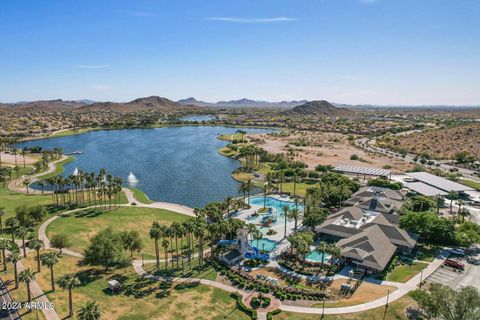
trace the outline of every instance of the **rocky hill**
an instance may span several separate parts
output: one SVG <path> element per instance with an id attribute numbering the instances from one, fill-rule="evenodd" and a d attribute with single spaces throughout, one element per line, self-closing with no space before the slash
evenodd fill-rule
<path id="1" fill-rule="evenodd" d="M 335 107 L 334 105 L 324 100 L 318 101 L 310 101 L 298 106 L 297 106 L 290 110 L 285 112 L 290 114 L 305 115 L 317 115 L 333 117 L 342 116 L 348 116 L 353 114 L 353 111 L 347 109 Z"/>

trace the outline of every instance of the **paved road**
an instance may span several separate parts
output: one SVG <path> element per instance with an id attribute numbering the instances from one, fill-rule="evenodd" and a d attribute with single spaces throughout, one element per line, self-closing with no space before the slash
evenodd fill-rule
<path id="1" fill-rule="evenodd" d="M 4 304 L 12 303 L 12 300 L 10 294 L 8 293 L 8 289 L 4 284 L 1 278 L 0 280 L 0 304 L 1 302 L 0 311 L 0 320 L 9 320 L 20 319 L 20 317 L 16 309 L 2 309 L 7 306 Z"/>

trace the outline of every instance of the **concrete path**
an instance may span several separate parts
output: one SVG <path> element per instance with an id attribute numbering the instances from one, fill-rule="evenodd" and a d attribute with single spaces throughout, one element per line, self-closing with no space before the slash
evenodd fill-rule
<path id="1" fill-rule="evenodd" d="M 163 202 L 155 202 L 150 204 L 146 204 L 142 203 L 135 198 L 133 193 L 131 189 L 126 188 L 122 188 L 122 190 L 125 194 L 130 205 L 133 203 L 136 203 L 136 207 L 154 208 L 158 209 L 162 209 L 172 211 L 186 215 L 195 217 L 194 209 L 189 207 L 178 204 Z"/>
<path id="2" fill-rule="evenodd" d="M 48 163 L 48 167 L 46 171 L 41 172 L 30 175 L 23 175 L 17 179 L 13 180 L 8 184 L 8 188 L 13 191 L 23 193 L 27 193 L 26 187 L 23 186 L 23 181 L 28 178 L 31 184 L 39 180 L 38 177 L 54 172 L 56 168 L 56 164 L 68 158 L 67 156 L 63 155 L 60 159 Z M 41 194 L 41 190 L 29 189 L 29 194 Z M 49 191 L 44 191 L 44 194 L 49 194 Z"/>

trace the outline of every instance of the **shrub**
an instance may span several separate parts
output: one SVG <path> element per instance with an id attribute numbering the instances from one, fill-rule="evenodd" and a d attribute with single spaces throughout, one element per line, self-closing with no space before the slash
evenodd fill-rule
<path id="1" fill-rule="evenodd" d="M 359 156 L 355 154 L 353 154 L 350 156 L 350 160 L 359 160 Z"/>

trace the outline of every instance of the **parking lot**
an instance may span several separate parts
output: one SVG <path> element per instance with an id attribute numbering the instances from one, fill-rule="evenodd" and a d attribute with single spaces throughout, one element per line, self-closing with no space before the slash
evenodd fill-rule
<path id="1" fill-rule="evenodd" d="M 461 263 L 465 264 L 465 271 L 461 272 L 452 268 L 444 266 L 445 267 L 440 267 L 430 276 L 425 280 L 432 283 L 438 283 L 449 286 L 453 288 L 457 289 L 463 286 L 471 286 L 475 287 L 480 290 L 480 277 L 478 276 L 480 273 L 480 251 L 477 247 L 477 251 L 471 253 L 467 256 L 459 260 Z"/>

